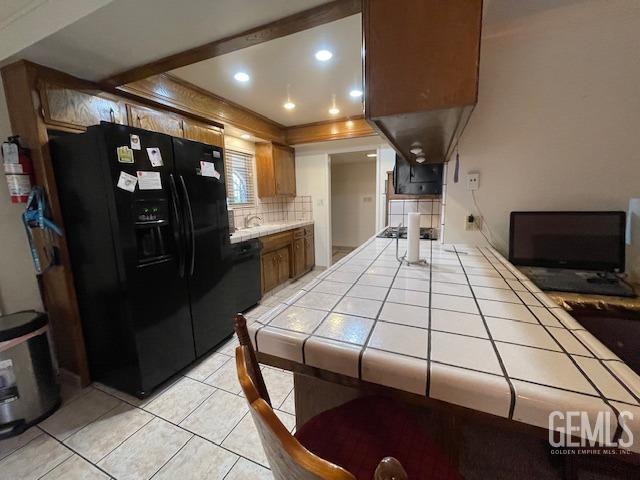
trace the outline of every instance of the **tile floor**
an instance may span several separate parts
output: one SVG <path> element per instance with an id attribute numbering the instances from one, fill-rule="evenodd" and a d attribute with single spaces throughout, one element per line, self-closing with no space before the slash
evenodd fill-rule
<path id="1" fill-rule="evenodd" d="M 0 479 L 84 480 L 115 479 L 119 480 L 174 479 L 267 480 L 273 478 L 236 377 L 233 355 L 236 341 L 232 338 L 208 356 L 172 379 L 149 398 L 141 400 L 99 384 L 80 390 L 63 387 L 63 405 L 55 414 L 17 437 L 0 441 Z M 293 431 L 295 426 L 292 373 L 269 367 L 263 367 L 264 378 L 277 414 L 285 425 Z M 314 270 L 297 281 L 283 287 L 265 297 L 262 303 L 246 314 L 248 318 L 255 318 L 292 295 L 318 275 L 319 271 Z"/>
<path id="2" fill-rule="evenodd" d="M 336 263 L 337 262 L 341 259 L 345 257 L 356 248 L 350 247 L 333 246 L 332 249 L 332 263 Z"/>

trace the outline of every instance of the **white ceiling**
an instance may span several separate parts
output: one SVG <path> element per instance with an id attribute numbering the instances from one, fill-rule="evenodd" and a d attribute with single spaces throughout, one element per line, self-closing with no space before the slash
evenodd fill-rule
<path id="1" fill-rule="evenodd" d="M 261 25 L 326 2 L 326 0 L 135 0 L 115 0 L 104 7 L 47 37 L 15 55 L 12 59 L 23 58 L 90 80 L 99 80 L 127 69 Z M 21 0 L 10 0 L 12 10 L 21 6 Z M 4 0 L 0 0 L 4 13 Z"/>
<path id="2" fill-rule="evenodd" d="M 328 0 L 187 0 L 0 0 L 0 66 L 20 57 L 91 80 L 98 80 L 157 59 L 264 24 L 323 3 Z M 362 114 L 362 103 L 347 96 L 350 89 L 362 85 L 360 14 L 332 23 L 176 70 L 174 74 L 212 92 L 245 106 L 287 126 L 331 119 L 328 111 L 333 93 L 341 111 L 339 117 Z M 542 11 L 587 1 L 581 0 L 485 0 L 484 26 L 500 25 Z M 15 45 L 32 45 L 3 61 L 3 33 L 19 36 L 30 31 L 30 36 L 13 41 Z M 316 61 L 312 54 L 320 47 L 331 49 L 335 56 L 324 65 Z M 231 78 L 238 69 L 246 70 L 253 77 L 247 85 L 240 85 Z M 291 85 L 291 99 L 298 105 L 294 111 L 283 110 L 287 84 Z M 27 29 L 15 19 L 31 19 L 37 11 L 39 20 Z M 67 26 L 38 41 L 42 36 L 63 26 Z M 11 33 L 7 25 L 19 33 Z"/>
<path id="3" fill-rule="evenodd" d="M 568 6 L 573 4 L 586 2 L 591 0 L 484 0 L 484 12 L 483 24 L 486 26 L 495 26 L 512 21 L 547 10 Z"/>
<path id="4" fill-rule="evenodd" d="M 247 48 L 175 70 L 171 73 L 216 94 L 249 108 L 283 125 L 290 126 L 325 120 L 333 117 L 327 112 L 332 104 L 332 95 L 336 94 L 336 104 L 340 111 L 335 117 L 362 115 L 362 98 L 350 98 L 349 91 L 355 88 L 362 89 L 361 29 L 361 15 L 358 14 L 308 30 Z M 314 54 L 321 49 L 330 50 L 334 55 L 328 62 L 316 61 Z M 297 106 L 294 110 L 283 109 L 289 83 L 291 99 Z M 249 82 L 239 83 L 232 76 L 239 71 L 247 72 L 251 78 Z"/>
<path id="5" fill-rule="evenodd" d="M 0 29 L 6 26 L 6 24 L 25 14 L 32 9 L 47 0 L 2 0 L 2 7 L 0 10 Z"/>
<path id="6" fill-rule="evenodd" d="M 86 16 L 109 3 L 112 0 L 0 0 L 0 62 L 5 59 L 23 50 L 33 44 Z"/>

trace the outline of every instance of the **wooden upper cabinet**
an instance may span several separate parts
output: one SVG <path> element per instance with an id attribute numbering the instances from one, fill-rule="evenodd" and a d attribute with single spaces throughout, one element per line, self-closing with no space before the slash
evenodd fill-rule
<path id="1" fill-rule="evenodd" d="M 102 121 L 106 121 L 121 124 L 127 124 L 127 118 L 126 107 L 124 103 L 101 92 L 92 92 L 62 87 L 48 82 L 42 82 L 39 87 L 45 124 L 55 127 L 62 127 L 77 130 L 83 130 L 89 126 L 98 124 Z"/>
<path id="2" fill-rule="evenodd" d="M 170 113 L 136 105 L 127 105 L 129 116 L 131 126 L 165 134 L 177 137 L 184 137 L 184 120 L 179 116 Z"/>
<path id="3" fill-rule="evenodd" d="M 391 143 L 398 152 L 411 162 L 417 157 L 409 152 L 417 142 L 421 146 L 429 163 L 446 161 L 477 100 L 480 42 L 482 15 L 482 0 L 406 0 L 400 9 L 396 0 L 363 0 L 363 27 L 365 50 L 365 115 L 374 128 Z"/>
<path id="4" fill-rule="evenodd" d="M 185 138 L 199 142 L 224 148 L 224 139 L 223 130 L 218 127 L 208 125 L 190 120 L 184 120 L 184 136 Z"/>
<path id="5" fill-rule="evenodd" d="M 275 173 L 276 191 L 278 195 L 285 195 L 296 196 L 296 191 L 295 160 L 294 151 L 292 148 L 275 144 L 273 144 Z"/>
<path id="6" fill-rule="evenodd" d="M 258 196 L 262 198 L 266 197 L 283 196 L 296 196 L 295 159 L 294 150 L 288 146 L 272 143 L 258 143 L 256 146 L 256 159 Z"/>

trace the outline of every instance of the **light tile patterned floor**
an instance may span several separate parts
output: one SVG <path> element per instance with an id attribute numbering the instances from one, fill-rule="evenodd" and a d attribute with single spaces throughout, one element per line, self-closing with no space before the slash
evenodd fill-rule
<path id="1" fill-rule="evenodd" d="M 0 441 L 0 479 L 99 480 L 103 479 L 132 480 L 204 479 L 211 480 L 272 480 L 272 476 L 244 398 L 237 381 L 233 357 L 236 341 L 232 338 L 209 355 L 168 382 L 149 398 L 141 400 L 99 384 L 95 384 L 81 391 L 63 388 L 64 405 L 51 417 L 17 437 Z M 264 366 L 263 373 L 276 413 L 285 425 L 293 431 L 295 427 L 292 373 Z M 246 314 L 249 319 L 259 316 L 272 306 L 291 296 L 304 285 L 314 279 L 319 271 L 313 272 L 265 297 L 259 306 Z"/>

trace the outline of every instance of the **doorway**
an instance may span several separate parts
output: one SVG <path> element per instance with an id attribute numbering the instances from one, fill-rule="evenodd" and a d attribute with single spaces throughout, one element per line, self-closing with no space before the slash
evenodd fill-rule
<path id="1" fill-rule="evenodd" d="M 376 210 L 376 150 L 330 154 L 331 188 L 331 208 L 332 264 L 336 262 L 361 245 L 375 234 Z"/>

